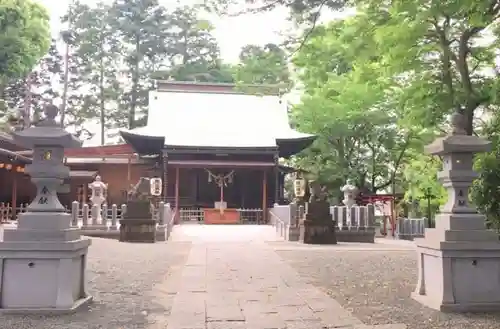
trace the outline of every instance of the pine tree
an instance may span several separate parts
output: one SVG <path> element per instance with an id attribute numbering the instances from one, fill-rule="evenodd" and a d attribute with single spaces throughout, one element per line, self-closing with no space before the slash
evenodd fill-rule
<path id="1" fill-rule="evenodd" d="M 123 52 L 124 64 L 127 68 L 123 71 L 123 76 L 126 80 L 124 91 L 118 105 L 121 109 L 126 108 L 128 125 L 130 129 L 137 127 L 139 123 L 143 123 L 148 102 L 148 93 L 154 86 L 150 79 L 150 73 L 162 64 L 166 55 L 166 44 L 168 25 L 167 16 L 164 7 L 160 6 L 157 0 L 115 0 L 110 11 L 110 20 L 114 29 L 118 31 Z M 136 119 L 142 115 L 142 120 Z"/>

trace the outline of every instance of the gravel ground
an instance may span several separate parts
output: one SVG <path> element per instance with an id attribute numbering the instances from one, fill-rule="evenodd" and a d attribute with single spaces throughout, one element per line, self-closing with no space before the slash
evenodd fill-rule
<path id="1" fill-rule="evenodd" d="M 417 271 L 416 253 L 412 250 L 392 250 L 387 245 L 376 250 L 361 250 L 354 248 L 311 247 L 311 248 L 297 247 L 276 244 L 275 247 L 278 254 L 312 284 L 321 288 L 362 321 L 369 325 L 403 323 L 407 325 L 409 329 L 432 329 L 436 328 L 471 329 L 500 329 L 500 314 L 446 314 L 429 309 L 412 300 L 410 294 L 416 285 Z"/>
<path id="2" fill-rule="evenodd" d="M 0 315 L 0 329 L 113 329 L 165 328 L 164 324 L 152 323 L 152 318 L 161 318 L 170 311 L 169 301 L 163 298 L 160 303 L 153 290 L 153 286 L 165 280 L 166 276 L 172 274 L 184 264 L 190 251 L 190 242 L 174 242 L 150 244 L 130 244 L 120 243 L 116 240 L 93 238 L 93 243 L 89 250 L 88 265 L 89 292 L 94 297 L 94 301 L 88 310 L 83 310 L 71 315 L 47 317 L 35 316 Z"/>

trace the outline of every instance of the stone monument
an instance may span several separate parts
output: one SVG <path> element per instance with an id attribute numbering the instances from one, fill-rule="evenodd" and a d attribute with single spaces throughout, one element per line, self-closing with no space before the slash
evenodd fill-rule
<path id="1" fill-rule="evenodd" d="M 443 160 L 443 167 L 437 177 L 448 191 L 448 200 L 436 217 L 436 228 L 426 229 L 424 238 L 416 240 L 418 256 L 418 279 L 416 289 L 412 295 L 414 299 L 429 307 L 442 311 L 465 312 L 500 311 L 500 242 L 497 234 L 486 229 L 484 216 L 477 213 L 476 209 L 469 204 L 469 189 L 476 175 L 473 169 L 473 157 L 475 153 L 489 151 L 490 143 L 478 137 L 465 135 L 465 120 L 462 114 L 456 112 L 452 117 L 453 130 L 449 135 L 438 139 L 425 148 L 428 153 L 441 156 Z"/>
<path id="2" fill-rule="evenodd" d="M 91 191 L 90 201 L 92 202 L 92 208 L 97 212 L 96 217 L 96 223 L 101 225 L 103 221 L 102 216 L 102 205 L 106 200 L 105 195 L 107 191 L 108 185 L 101 181 L 101 176 L 97 175 L 94 181 L 88 185 Z"/>
<path id="3" fill-rule="evenodd" d="M 149 178 L 141 177 L 138 183 L 134 185 L 128 193 L 127 210 L 120 221 L 120 242 L 127 242 L 152 243 L 156 242 L 156 227 L 157 221 L 153 217 L 153 206 L 149 199 L 149 195 L 151 187 Z"/>
<path id="4" fill-rule="evenodd" d="M 304 227 L 304 233 L 303 235 L 304 243 L 309 244 L 337 244 L 336 231 L 336 227 L 334 222 L 330 213 L 330 206 L 326 198 L 326 193 L 320 187 L 319 183 L 313 181 L 310 184 L 310 192 L 311 194 L 307 208 L 307 212 L 303 223 Z"/>
<path id="5" fill-rule="evenodd" d="M 92 298 L 86 293 L 86 259 L 90 240 L 81 238 L 79 229 L 71 227 L 71 215 L 65 209 L 58 199 L 57 192 L 61 184 L 69 175 L 69 168 L 63 165 L 64 148 L 80 147 L 81 143 L 73 136 L 58 125 L 55 120 L 58 110 L 55 105 L 48 105 L 45 109 L 45 119 L 33 127 L 13 133 L 14 141 L 18 144 L 34 150 L 32 164 L 26 166 L 26 171 L 30 176 L 37 189 L 37 194 L 25 213 L 20 214 L 17 229 L 5 230 L 4 240 L 0 245 L 0 311 L 19 313 L 65 313 L 72 312 L 90 302 Z"/>

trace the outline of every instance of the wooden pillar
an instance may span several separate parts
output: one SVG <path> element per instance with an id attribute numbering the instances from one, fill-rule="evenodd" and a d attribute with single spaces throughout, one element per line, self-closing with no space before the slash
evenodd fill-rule
<path id="1" fill-rule="evenodd" d="M 83 185 L 83 190 L 82 203 L 82 207 L 83 205 L 88 203 L 87 197 L 87 193 L 88 185 L 89 184 L 85 183 Z"/>
<path id="2" fill-rule="evenodd" d="M 262 204 L 263 218 L 262 218 L 264 223 L 267 223 L 267 171 L 265 170 L 263 170 L 263 176 L 262 189 L 263 187 L 262 194 Z"/>
<path id="3" fill-rule="evenodd" d="M 164 154 L 162 158 L 163 176 L 163 194 L 162 192 L 164 202 L 169 202 L 168 199 L 168 155 L 166 154 Z"/>
<path id="4" fill-rule="evenodd" d="M 12 197 L 11 202 L 11 218 L 14 222 L 17 218 L 16 218 L 17 198 L 17 184 L 18 174 L 13 172 L 12 194 L 11 197 Z"/>
<path id="5" fill-rule="evenodd" d="M 176 175 L 175 180 L 175 212 L 176 216 L 175 221 L 176 224 L 180 223 L 180 221 L 179 214 L 180 216 L 179 207 L 179 181 L 180 171 L 179 167 L 176 167 L 176 172 L 175 170 Z"/>
<path id="6" fill-rule="evenodd" d="M 277 152 L 274 156 L 275 167 L 274 168 L 275 183 L 274 188 L 275 186 L 274 193 L 274 203 L 279 203 L 280 193 L 280 181 L 279 177 L 280 173 L 279 168 L 279 156 Z"/>
<path id="7" fill-rule="evenodd" d="M 131 162 L 133 154 L 128 157 L 127 168 L 127 191 L 130 187 L 131 177 Z"/>

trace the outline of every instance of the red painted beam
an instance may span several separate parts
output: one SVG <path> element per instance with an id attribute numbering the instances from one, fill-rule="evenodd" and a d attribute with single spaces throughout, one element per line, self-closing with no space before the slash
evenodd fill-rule
<path id="1" fill-rule="evenodd" d="M 129 155 L 134 154 L 134 150 L 132 148 L 129 144 L 121 144 L 117 145 L 106 145 L 102 146 L 86 147 L 70 149 L 65 149 L 65 157 L 75 157 L 96 156 L 100 156 L 123 155 Z"/>

